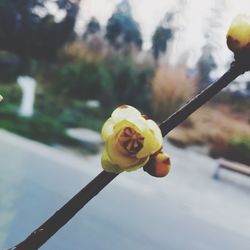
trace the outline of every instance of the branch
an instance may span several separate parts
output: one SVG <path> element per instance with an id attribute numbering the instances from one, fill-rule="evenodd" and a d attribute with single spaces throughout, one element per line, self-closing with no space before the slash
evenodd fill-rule
<path id="1" fill-rule="evenodd" d="M 103 171 L 94 179 L 69 201 L 60 209 L 44 223 L 38 228 L 31 233 L 31 235 L 22 242 L 16 246 L 8 250 L 35 250 L 39 248 L 50 238 L 61 228 L 81 209 L 95 196 L 109 183 L 118 175 L 116 174 L 108 173 Z"/>
<path id="2" fill-rule="evenodd" d="M 217 81 L 210 85 L 205 89 L 193 98 L 168 118 L 160 124 L 160 128 L 162 132 L 163 136 L 165 136 L 172 130 L 180 124 L 194 112 L 213 97 L 218 93 L 231 82 L 240 75 L 247 71 L 247 67 L 245 67 L 245 63 L 243 64 L 232 62 L 231 66 L 227 72 L 220 78 Z"/>
<path id="3" fill-rule="evenodd" d="M 31 235 L 18 245 L 7 250 L 37 250 L 59 230 L 80 210 L 93 198 L 119 174 L 108 173 L 103 171 L 94 179 L 77 194 L 42 225 L 30 234 Z M 165 136 L 173 129 L 181 123 L 191 114 L 214 96 L 236 78 L 247 70 L 246 64 L 243 65 L 239 63 L 233 62 L 230 68 L 223 76 L 200 93 L 182 107 L 167 119 L 160 124 L 160 128 L 162 132 L 163 136 Z"/>

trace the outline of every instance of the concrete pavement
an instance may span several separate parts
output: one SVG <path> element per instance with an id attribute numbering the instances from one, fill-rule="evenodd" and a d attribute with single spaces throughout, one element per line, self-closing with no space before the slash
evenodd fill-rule
<path id="1" fill-rule="evenodd" d="M 84 249 L 99 250 L 110 250 L 114 249 L 125 250 L 224 250 L 249 250 L 250 242 L 250 185 L 249 178 L 232 173 L 220 172 L 221 180 L 217 181 L 212 178 L 217 162 L 208 157 L 189 150 L 182 150 L 166 144 L 165 150 L 171 156 L 173 167 L 171 173 L 167 178 L 159 179 L 154 178 L 141 171 L 130 173 L 125 173 L 119 176 L 94 199 L 41 249 L 48 250 L 80 250 Z M 94 177 L 100 170 L 99 155 L 93 156 L 81 156 L 52 148 L 0 130 L 0 249 L 11 246 L 20 241 L 52 214 Z"/>

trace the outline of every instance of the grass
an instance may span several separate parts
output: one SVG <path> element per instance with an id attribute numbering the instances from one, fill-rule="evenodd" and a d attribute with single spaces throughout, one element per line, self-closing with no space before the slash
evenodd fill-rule
<path id="1" fill-rule="evenodd" d="M 55 96 L 50 93 L 49 89 L 45 89 L 39 85 L 37 88 L 35 108 L 33 117 L 27 118 L 18 116 L 19 107 L 21 100 L 21 93 L 19 87 L 15 83 L 11 84 L 0 84 L 0 93 L 4 96 L 4 100 L 0 106 L 0 127 L 23 136 L 48 144 L 59 144 L 57 143 L 74 145 L 78 143 L 66 134 L 66 128 L 79 127 L 83 127 L 92 129 L 100 132 L 100 130 L 104 121 L 109 115 L 111 111 L 107 108 L 100 107 L 98 108 L 90 108 L 87 106 L 85 101 L 80 101 L 66 100 L 59 96 Z"/>
<path id="2" fill-rule="evenodd" d="M 182 65 L 177 66 L 173 67 L 160 65 L 156 70 L 154 78 L 152 81 L 152 108 L 156 119 L 160 121 L 164 120 L 167 116 L 176 110 L 178 106 L 192 97 L 196 91 L 197 84 L 196 79 L 187 75 L 187 70 L 186 66 Z"/>

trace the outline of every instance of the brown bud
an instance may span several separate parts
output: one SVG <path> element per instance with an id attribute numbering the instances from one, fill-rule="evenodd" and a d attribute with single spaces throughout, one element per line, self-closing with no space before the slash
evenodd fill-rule
<path id="1" fill-rule="evenodd" d="M 171 166 L 170 159 L 168 155 L 164 153 L 161 152 L 156 155 L 152 155 L 150 158 L 149 162 L 145 165 L 143 169 L 149 174 L 152 176 L 157 177 L 164 177 L 169 173 Z"/>

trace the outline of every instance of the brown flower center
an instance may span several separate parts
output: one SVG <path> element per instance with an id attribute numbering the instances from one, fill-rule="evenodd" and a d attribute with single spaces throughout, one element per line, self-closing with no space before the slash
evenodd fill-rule
<path id="1" fill-rule="evenodd" d="M 143 147 L 144 137 L 132 128 L 131 127 L 127 127 L 123 129 L 118 138 L 118 141 L 121 146 L 130 154 L 135 154 L 139 152 Z"/>

